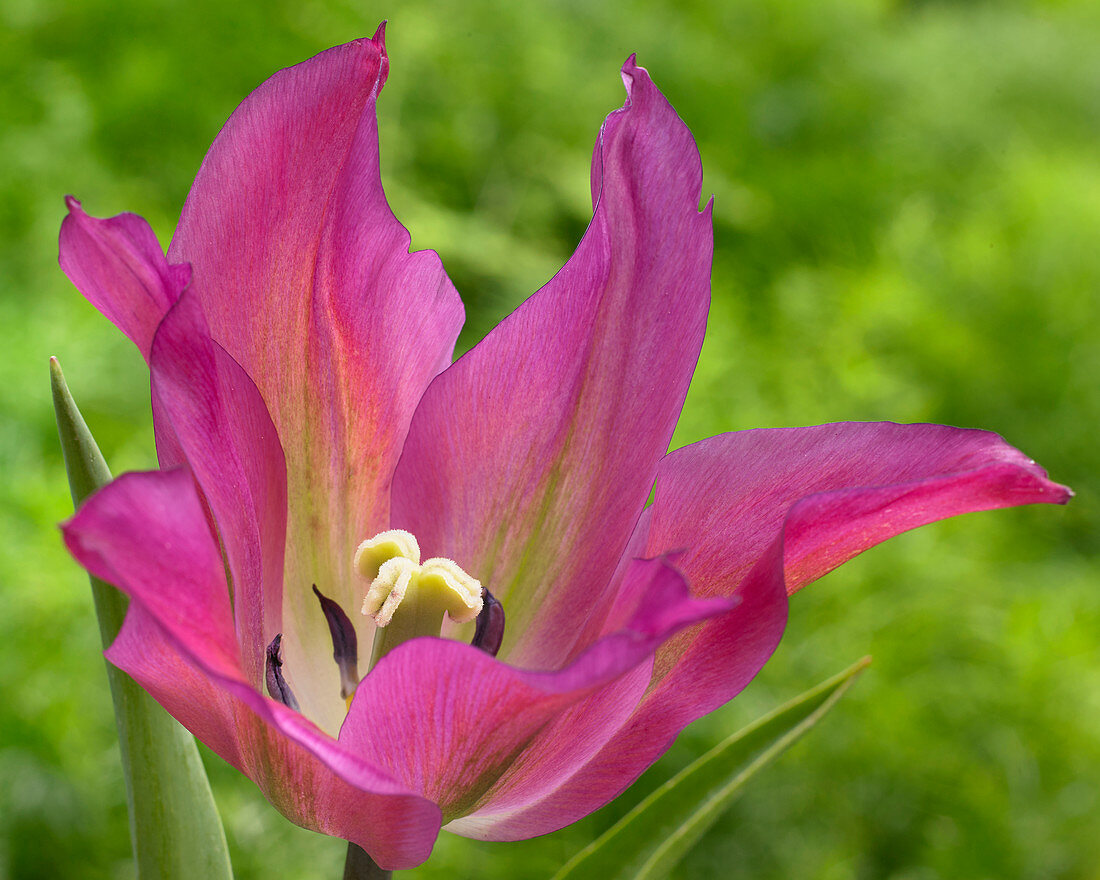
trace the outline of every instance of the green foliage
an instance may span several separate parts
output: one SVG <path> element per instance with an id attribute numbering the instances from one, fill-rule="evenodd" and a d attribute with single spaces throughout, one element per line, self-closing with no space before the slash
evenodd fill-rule
<path id="1" fill-rule="evenodd" d="M 223 829 L 193 736 L 172 719 L 133 679 L 108 663 L 107 670 L 118 733 L 137 877 L 147 880 L 229 880 L 232 876 Z M 51 388 L 60 441 L 74 504 L 78 506 L 87 497 L 111 480 L 111 473 L 68 388 L 57 358 L 50 358 Z M 112 586 L 92 576 L 91 586 L 103 647 L 109 646 L 121 630 L 127 606 L 126 597 Z"/>
<path id="2" fill-rule="evenodd" d="M 947 3 L 892 0 L 561 0 L 380 3 L 376 0 L 4 0 L 0 17 L 0 324 L 7 331 L 0 366 L 0 603 L 0 878 L 130 878 L 124 790 L 86 580 L 64 553 L 54 527 L 69 511 L 43 367 L 52 353 L 79 374 L 83 412 L 116 470 L 154 466 L 144 363 L 128 342 L 81 300 L 56 267 L 56 236 L 67 191 L 98 216 L 133 209 L 149 218 L 165 243 L 202 154 L 226 115 L 269 72 L 389 21 L 390 79 L 380 101 L 385 186 L 417 247 L 436 247 L 468 304 L 467 346 L 560 267 L 582 233 L 590 210 L 587 165 L 599 120 L 623 100 L 616 67 L 634 50 L 694 132 L 704 160 L 704 195 L 715 194 L 714 307 L 677 445 L 720 430 L 850 419 L 928 420 L 991 428 L 1025 450 L 1079 492 L 1068 509 L 1023 509 L 963 518 L 897 538 L 795 596 L 784 645 L 742 697 L 684 733 L 663 760 L 618 802 L 563 832 L 520 844 L 482 844 L 445 835 L 419 877 L 547 877 L 655 787 L 803 683 L 863 652 L 875 655 L 876 665 L 846 701 L 845 723 L 827 724 L 750 786 L 672 875 L 679 877 L 935 880 L 940 877 L 1087 880 L 1100 862 L 1100 592 L 1097 587 L 1100 390 L 1100 166 L 1095 159 L 1100 117 L 1100 8 L 1091 0 Z M 288 825 L 237 772 L 206 756 L 239 878 L 339 876 L 343 845 Z"/>
<path id="3" fill-rule="evenodd" d="M 552 880 L 661 880 L 698 842 L 737 797 L 746 783 L 816 725 L 835 705 L 870 661 L 867 657 L 727 738 L 655 790 L 617 823 L 569 861 Z"/>

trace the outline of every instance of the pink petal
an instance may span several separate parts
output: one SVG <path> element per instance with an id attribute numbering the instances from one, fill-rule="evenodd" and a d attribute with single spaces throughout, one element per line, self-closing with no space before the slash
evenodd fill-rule
<path id="1" fill-rule="evenodd" d="M 283 557 L 286 528 L 286 469 L 279 441 L 265 405 L 252 381 L 222 348 L 212 341 L 199 303 L 191 291 L 186 291 L 164 319 L 154 340 L 151 353 L 152 393 L 156 406 L 158 441 L 162 447 L 167 431 L 178 450 L 169 454 L 186 460 L 201 488 L 221 538 L 233 581 L 236 630 L 246 679 L 258 689 L 263 679 L 266 646 L 281 628 Z"/>
<path id="2" fill-rule="evenodd" d="M 173 637 L 204 658 L 211 668 L 224 675 L 239 675 L 240 661 L 225 575 L 211 579 L 209 572 L 224 572 L 222 561 L 188 469 L 179 468 L 167 471 L 125 473 L 92 495 L 62 528 L 66 546 L 78 562 L 93 575 L 116 586 L 141 601 Z"/>
<path id="3" fill-rule="evenodd" d="M 181 722 L 224 757 L 256 781 L 276 807 L 298 824 L 355 840 L 390 867 L 412 867 L 428 856 L 440 824 L 439 808 L 408 790 L 365 757 L 351 755 L 304 717 L 263 696 L 245 681 L 238 658 L 223 564 L 189 471 L 182 469 L 123 475 L 92 496 L 63 528 L 66 542 L 78 561 L 91 572 L 128 593 L 132 600 L 122 632 L 108 651 L 108 658 L 138 681 Z"/>
<path id="4" fill-rule="evenodd" d="M 69 212 L 62 223 L 59 241 L 59 262 L 66 275 L 88 300 L 131 339 L 147 359 L 156 327 L 190 280 L 190 267 L 186 265 L 169 265 L 153 231 L 142 217 L 128 213 L 105 219 L 93 218 L 84 212 L 79 201 L 69 195 L 66 199 Z"/>
<path id="5" fill-rule="evenodd" d="M 710 209 L 698 212 L 702 168 L 691 134 L 633 57 L 622 69 L 629 99 L 603 125 L 593 159 L 594 217 L 574 256 L 549 282 L 431 385 L 416 413 L 394 481 L 393 525 L 414 532 L 426 554 L 453 558 L 501 599 L 509 616 L 502 655 L 519 666 L 558 668 L 575 650 L 581 627 L 565 623 L 597 616 L 612 597 L 607 584 L 648 496 L 659 458 L 667 448 L 697 358 L 706 319 L 712 246 Z"/>
<path id="6" fill-rule="evenodd" d="M 357 754 L 371 756 L 405 785 L 440 804 L 446 818 L 454 818 L 486 805 L 498 811 L 553 790 L 577 763 L 586 761 L 624 721 L 645 689 L 654 650 L 676 632 L 693 623 L 729 611 L 730 601 L 691 599 L 684 578 L 666 560 L 636 561 L 625 580 L 634 583 L 635 606 L 626 627 L 597 641 L 568 666 L 555 672 L 535 672 L 512 667 L 467 644 L 442 639 L 416 639 L 388 654 L 360 684 L 339 741 Z"/>
<path id="7" fill-rule="evenodd" d="M 388 489 L 414 407 L 431 378 L 449 362 L 462 318 L 461 302 L 433 252 L 408 253 L 410 236 L 391 214 L 380 185 L 375 101 L 389 68 L 380 34 L 337 47 L 273 76 L 241 103 L 214 142 L 196 177 L 169 252 L 172 259 L 194 264 L 194 287 L 214 338 L 254 380 L 276 426 L 286 459 L 289 503 L 284 610 L 289 659 L 308 663 L 313 644 L 324 644 L 328 632 L 310 588 L 312 582 L 348 610 L 359 597 L 348 572 L 356 544 L 389 526 Z"/>
<path id="8" fill-rule="evenodd" d="M 697 596 L 736 596 L 741 603 L 731 612 L 674 641 L 659 651 L 650 688 L 632 717 L 597 756 L 548 797 L 520 812 L 488 819 L 474 829 L 477 836 L 492 839 L 519 839 L 555 830 L 599 807 L 629 784 L 664 751 L 684 725 L 732 699 L 754 676 L 777 646 L 785 623 L 787 595 L 870 546 L 908 529 L 963 512 L 1032 503 L 1065 503 L 1070 491 L 1049 481 L 1041 468 L 991 433 L 938 426 L 879 423 L 749 431 L 715 437 L 673 452 L 661 463 L 647 545 L 648 552 L 686 546 L 680 564 Z"/>
<path id="9" fill-rule="evenodd" d="M 440 810 L 432 803 L 410 792 L 367 761 L 350 754 L 301 715 L 257 693 L 240 679 L 214 674 L 173 639 L 139 601 L 132 602 L 123 629 L 107 653 L 108 660 L 129 674 L 178 720 L 219 755 L 256 782 L 270 802 L 292 822 L 323 833 L 357 842 L 387 869 L 410 868 L 422 863 L 429 856 L 440 827 Z"/>
<path id="10" fill-rule="evenodd" d="M 993 433 L 925 424 L 841 423 L 811 427 L 747 431 L 715 437 L 672 452 L 661 465 L 647 550 L 652 553 L 670 545 L 690 547 L 683 564 L 698 595 L 727 594 L 784 528 L 785 591 L 790 594 L 866 549 L 901 532 L 960 513 L 1036 503 L 1066 503 L 1070 490 L 1049 481 L 1044 470 Z"/>

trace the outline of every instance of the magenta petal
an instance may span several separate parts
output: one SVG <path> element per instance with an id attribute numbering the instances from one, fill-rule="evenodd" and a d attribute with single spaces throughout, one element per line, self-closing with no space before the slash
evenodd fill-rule
<path id="1" fill-rule="evenodd" d="M 169 264 L 153 231 L 144 219 L 134 214 L 126 213 L 105 219 L 93 218 L 84 212 L 79 201 L 70 196 L 65 199 L 69 212 L 62 223 L 59 241 L 59 263 L 66 275 L 88 300 L 131 339 L 147 359 L 157 325 L 190 280 L 190 266 Z"/>
<path id="2" fill-rule="evenodd" d="M 509 618 L 502 655 L 517 665 L 559 667 L 579 645 L 563 631 L 563 621 L 602 617 L 611 576 L 651 488 L 657 462 L 667 447 L 697 359 L 706 320 L 712 247 L 711 210 L 698 211 L 701 180 L 700 160 L 690 133 L 643 69 L 629 60 L 622 70 L 629 98 L 603 125 L 593 159 L 594 217 L 575 254 L 556 276 L 431 385 L 416 413 L 394 481 L 392 525 L 413 531 L 427 554 L 453 558 L 502 600 Z"/>
<path id="3" fill-rule="evenodd" d="M 428 858 L 440 827 L 440 811 L 434 804 L 412 793 L 364 760 L 351 755 L 300 715 L 260 695 L 238 678 L 217 676 L 188 654 L 137 601 L 132 603 L 122 630 L 107 654 L 108 659 L 131 676 L 198 738 L 257 783 L 270 802 L 293 822 L 317 831 L 357 842 L 386 869 L 412 868 Z"/>
<path id="4" fill-rule="evenodd" d="M 223 563 L 189 470 L 181 469 L 123 475 L 93 495 L 63 528 L 70 551 L 90 572 L 128 592 L 132 600 L 122 632 L 108 651 L 108 658 L 133 677 L 182 722 L 229 761 L 253 778 L 278 808 L 299 824 L 354 839 L 394 867 L 409 867 L 426 859 L 440 824 L 440 810 L 373 765 L 368 757 L 354 757 L 302 716 L 265 697 L 245 681 L 238 659 Z"/>
<path id="5" fill-rule="evenodd" d="M 595 755 L 585 763 L 573 762 L 566 778 L 544 796 L 501 812 L 490 810 L 450 824 L 447 828 L 470 837 L 488 840 L 520 840 L 549 833 L 578 820 L 608 803 L 625 789 L 668 749 L 679 732 L 689 723 L 735 696 L 755 675 L 775 650 L 786 622 L 787 600 L 780 583 L 765 577 L 747 580 L 736 592 L 738 603 L 731 611 L 705 623 L 701 629 L 685 633 L 658 652 L 646 695 L 621 727 L 612 733 Z M 693 656 L 693 664 L 677 666 L 675 682 L 662 688 L 663 700 L 649 699 L 653 689 L 669 682 L 669 672 L 685 644 L 699 645 L 705 635 L 710 636 L 711 651 L 708 656 Z M 687 700 L 676 700 L 675 684 L 683 685 L 688 691 Z"/>
<path id="6" fill-rule="evenodd" d="M 223 349 L 210 339 L 205 319 L 192 291 L 187 291 L 165 317 L 153 342 L 151 360 L 152 388 L 160 447 L 169 439 L 188 464 L 200 486 L 218 530 L 232 577 L 237 635 L 246 679 L 257 689 L 263 680 L 264 648 L 281 628 L 283 555 L 286 529 L 286 468 L 279 440 L 266 408 L 253 382 Z"/>
<path id="7" fill-rule="evenodd" d="M 568 666 L 552 673 L 517 669 L 469 645 L 441 639 L 416 639 L 387 654 L 359 686 L 339 741 L 357 754 L 371 756 L 408 787 L 439 803 L 446 818 L 456 818 L 483 807 L 498 811 L 530 800 L 556 787 L 576 763 L 586 761 L 621 724 L 644 691 L 654 650 L 674 633 L 691 624 L 729 611 L 730 601 L 691 599 L 684 578 L 666 560 L 636 561 L 626 579 L 634 582 L 635 607 L 625 627 L 597 641 Z"/>
<path id="8" fill-rule="evenodd" d="M 62 528 L 66 545 L 76 560 L 91 573 L 139 600 L 168 632 L 219 674 L 240 676 L 240 660 L 222 560 L 188 469 L 124 474 L 93 494 Z"/>
<path id="9" fill-rule="evenodd" d="M 653 682 L 634 714 L 598 755 L 549 796 L 523 810 L 486 822 L 476 835 L 492 839 L 519 839 L 552 831 L 589 813 L 631 782 L 668 747 L 682 727 L 731 699 L 751 680 L 777 646 L 785 624 L 787 595 L 875 543 L 914 527 L 963 512 L 1032 503 L 1063 503 L 1070 491 L 1049 481 L 1041 468 L 993 434 L 934 425 L 877 423 L 750 431 L 719 436 L 673 452 L 661 463 L 647 544 L 650 553 L 677 546 L 687 548 L 679 562 L 696 595 L 736 596 L 741 603 L 730 613 L 707 623 L 686 639 L 675 640 L 658 653 Z"/>
<path id="10" fill-rule="evenodd" d="M 1047 479 L 1045 470 L 993 433 L 927 424 L 841 423 L 811 427 L 746 431 L 718 436 L 672 452 L 662 463 L 658 477 L 652 525 L 647 548 L 652 554 L 666 547 L 689 547 L 682 563 L 697 594 L 727 596 L 783 530 L 785 586 L 788 595 L 865 549 L 903 531 L 961 513 L 1035 503 L 1064 503 L 1072 493 Z"/>
<path id="11" fill-rule="evenodd" d="M 357 543 L 388 527 L 389 484 L 414 408 L 431 378 L 449 362 L 463 315 L 461 302 L 433 252 L 408 253 L 411 238 L 389 210 L 380 182 L 375 102 L 389 64 L 380 35 L 336 47 L 280 72 L 261 85 L 235 110 L 206 155 L 185 205 L 169 254 L 194 266 L 193 285 L 214 338 L 254 380 L 276 426 L 286 459 L 289 503 L 284 613 L 289 615 L 288 650 L 306 663 L 303 645 L 324 642 L 326 626 L 309 588 L 312 582 L 348 610 L 358 600 L 348 570 Z"/>

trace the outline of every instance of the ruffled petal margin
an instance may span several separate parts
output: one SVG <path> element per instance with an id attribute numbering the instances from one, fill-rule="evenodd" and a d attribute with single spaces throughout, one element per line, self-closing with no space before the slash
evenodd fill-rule
<path id="1" fill-rule="evenodd" d="M 660 466 L 648 534 L 647 553 L 686 547 L 679 563 L 696 596 L 725 596 L 740 599 L 736 609 L 666 643 L 658 652 L 649 689 L 630 718 L 598 754 L 551 794 L 524 807 L 500 812 L 486 808 L 450 828 L 483 839 L 516 840 L 547 833 L 579 819 L 614 798 L 666 750 L 682 727 L 737 696 L 774 652 L 785 626 L 788 595 L 869 547 L 906 530 L 960 513 L 1035 503 L 1065 503 L 1073 493 L 1048 479 L 1044 470 L 993 433 L 934 425 L 844 423 L 804 428 L 754 430 L 718 436 L 669 453 Z"/>
<path id="2" fill-rule="evenodd" d="M 310 587 L 314 583 L 349 612 L 362 597 L 347 570 L 358 542 L 388 527 L 390 482 L 415 407 L 432 377 L 450 363 L 463 315 L 462 303 L 433 251 L 409 253 L 410 235 L 390 211 L 381 185 L 375 104 L 389 67 L 381 28 L 375 37 L 338 46 L 274 75 L 247 97 L 227 121 L 199 168 L 169 250 L 169 259 L 194 265 L 193 292 L 199 299 L 212 337 L 255 383 L 275 425 L 286 458 L 289 502 L 284 581 L 284 645 L 289 667 L 317 682 L 329 671 L 310 647 L 329 638 Z M 372 630 L 367 619 L 355 614 L 361 643 L 370 644 Z"/>
<path id="3" fill-rule="evenodd" d="M 104 219 L 90 217 L 74 197 L 68 195 L 66 202 L 69 212 L 62 223 L 59 239 L 59 264 L 72 282 L 91 303 L 134 342 L 148 361 L 154 333 L 160 321 L 190 281 L 191 267 L 185 264 L 169 264 L 149 224 L 138 215 L 127 213 Z"/>
<path id="4" fill-rule="evenodd" d="M 592 184 L 595 214 L 574 255 L 552 279 L 431 385 L 417 409 L 394 480 L 392 525 L 414 532 L 426 553 L 452 558 L 486 584 L 504 604 L 509 622 L 500 656 L 528 668 L 558 668 L 573 654 L 582 628 L 570 622 L 601 616 L 610 599 L 609 580 L 649 493 L 658 461 L 667 449 L 699 353 L 709 304 L 712 234 L 710 205 L 700 212 L 701 164 L 691 133 L 633 57 L 622 68 L 628 101 L 604 121 L 593 157 Z"/>

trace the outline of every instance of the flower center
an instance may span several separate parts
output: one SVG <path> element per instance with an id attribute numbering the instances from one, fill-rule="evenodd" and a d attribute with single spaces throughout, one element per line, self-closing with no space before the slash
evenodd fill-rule
<path id="1" fill-rule="evenodd" d="M 370 583 L 362 608 L 362 613 L 371 616 L 377 626 L 370 664 L 370 669 L 387 653 L 403 642 L 422 636 L 440 636 L 445 615 L 455 623 L 467 623 L 477 618 L 483 607 L 483 590 L 479 581 L 468 574 L 454 560 L 438 557 L 421 562 L 419 544 L 410 532 L 391 529 L 365 541 L 357 549 L 354 559 L 355 570 Z"/>
<path id="2" fill-rule="evenodd" d="M 387 653 L 405 641 L 422 636 L 440 637 L 445 616 L 458 625 L 476 621 L 470 645 L 495 656 L 502 645 L 506 616 L 501 602 L 451 559 L 434 557 L 421 563 L 419 546 L 413 534 L 402 530 L 389 530 L 361 543 L 354 556 L 354 570 L 371 582 L 362 605 L 362 613 L 371 616 L 376 626 L 368 672 Z M 313 589 L 330 629 L 334 659 L 340 671 L 340 695 L 349 707 L 360 680 L 358 669 L 358 642 L 354 625 L 337 602 L 323 595 L 314 583 Z M 282 636 L 279 632 L 266 649 L 265 682 L 269 696 L 297 711 L 299 703 L 283 675 Z"/>

